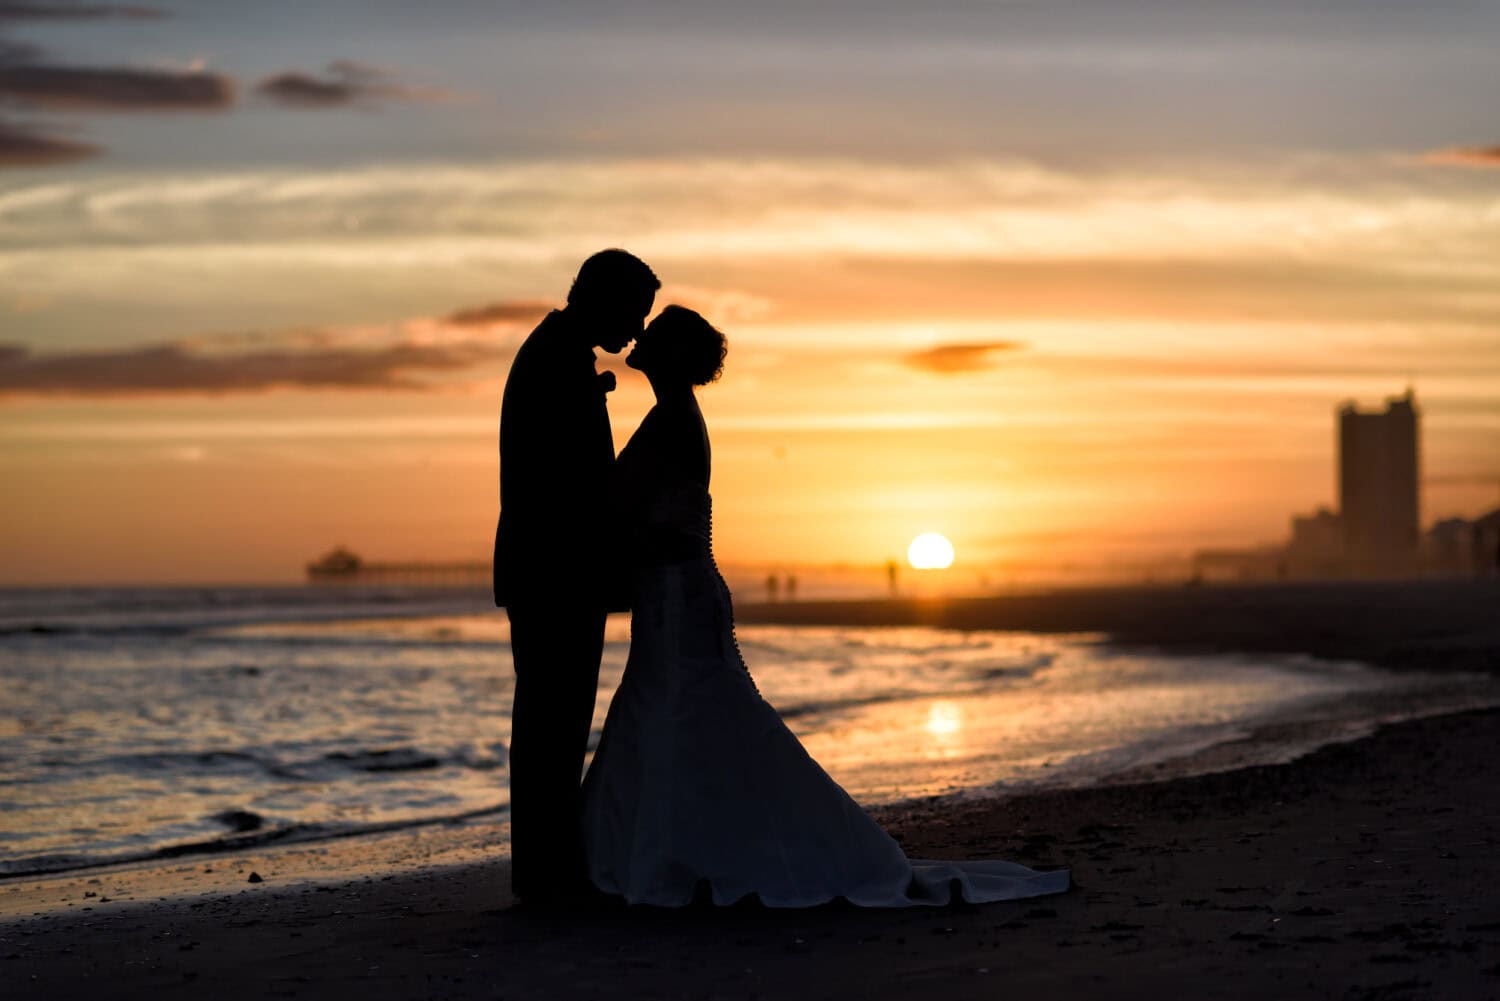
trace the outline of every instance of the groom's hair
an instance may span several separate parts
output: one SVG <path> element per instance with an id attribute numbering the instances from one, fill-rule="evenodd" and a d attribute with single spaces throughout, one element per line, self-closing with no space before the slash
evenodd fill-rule
<path id="1" fill-rule="evenodd" d="M 569 305 L 580 304 L 588 300 L 612 302 L 634 296 L 643 297 L 661 288 L 661 282 L 645 262 L 624 250 L 612 248 L 595 253 L 583 262 L 569 291 L 567 301 Z"/>

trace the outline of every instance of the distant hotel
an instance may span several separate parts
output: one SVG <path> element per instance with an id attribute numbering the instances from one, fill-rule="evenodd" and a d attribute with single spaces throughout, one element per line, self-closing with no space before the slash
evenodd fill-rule
<path id="1" fill-rule="evenodd" d="M 1418 567 L 1420 552 L 1419 478 L 1419 417 L 1411 389 L 1402 397 L 1387 401 L 1385 412 L 1361 413 L 1351 401 L 1339 409 L 1339 493 L 1343 559 L 1355 576 L 1406 576 Z"/>
<path id="2" fill-rule="evenodd" d="M 1342 578 L 1408 578 L 1420 576 L 1488 576 L 1500 573 L 1500 508 L 1476 520 L 1450 519 L 1435 525 L 1425 541 L 1420 530 L 1420 413 L 1412 391 L 1387 401 L 1383 412 L 1362 412 L 1350 401 L 1337 409 L 1339 512 L 1326 509 L 1292 518 L 1291 538 L 1286 544 L 1247 550 L 1206 550 L 1194 555 L 1195 578 L 1252 580 Z"/>

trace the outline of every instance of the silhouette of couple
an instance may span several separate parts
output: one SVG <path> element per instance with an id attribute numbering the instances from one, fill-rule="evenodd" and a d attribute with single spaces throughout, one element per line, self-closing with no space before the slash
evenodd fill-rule
<path id="1" fill-rule="evenodd" d="M 731 598 L 711 554 L 710 439 L 694 390 L 719 378 L 727 350 L 724 336 L 694 310 L 669 305 L 642 330 L 661 284 L 647 264 L 622 250 L 604 250 L 583 262 L 562 309 L 550 312 L 517 351 L 504 392 L 500 432 L 500 516 L 495 541 L 493 594 L 509 615 L 516 678 L 510 752 L 513 888 L 521 903 L 541 908 L 568 907 L 605 894 L 633 903 L 675 907 L 706 899 L 723 906 L 753 895 L 767 906 L 812 906 L 839 898 L 867 907 L 947 903 L 955 890 L 972 903 L 1065 891 L 1068 872 L 1038 872 L 1003 861 L 928 862 L 912 860 L 814 761 L 756 689 L 735 641 Z M 618 354 L 635 339 L 625 363 L 646 377 L 657 401 L 618 456 L 605 403 L 615 377 L 596 371 L 594 348 Z M 607 612 L 632 612 L 629 659 L 588 774 L 580 781 L 592 721 Z"/>

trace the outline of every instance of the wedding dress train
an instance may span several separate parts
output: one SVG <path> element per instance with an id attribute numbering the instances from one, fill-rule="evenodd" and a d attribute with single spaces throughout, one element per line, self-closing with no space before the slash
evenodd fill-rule
<path id="1" fill-rule="evenodd" d="M 634 903 L 673 907 L 689 904 L 706 884 L 714 904 L 727 905 L 753 895 L 770 907 L 807 907 L 842 898 L 858 906 L 881 907 L 946 904 L 955 891 L 967 902 L 981 903 L 1063 892 L 1070 886 L 1067 870 L 1042 872 L 1004 861 L 932 861 L 907 859 L 899 845 L 817 764 L 755 687 L 735 641 L 731 596 L 712 558 L 709 497 L 705 491 L 688 518 L 675 518 L 670 541 L 653 549 L 661 559 L 638 570 L 630 652 L 623 680 L 611 704 L 599 747 L 584 783 L 583 837 L 591 879 L 598 888 Z"/>

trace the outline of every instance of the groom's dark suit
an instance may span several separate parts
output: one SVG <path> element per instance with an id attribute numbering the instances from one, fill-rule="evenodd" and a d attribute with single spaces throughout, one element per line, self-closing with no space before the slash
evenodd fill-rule
<path id="1" fill-rule="evenodd" d="M 573 887 L 585 878 L 579 839 L 580 777 L 593 713 L 606 616 L 618 570 L 605 533 L 614 450 L 605 397 L 588 336 L 567 313 L 554 311 L 527 338 L 513 361 L 503 396 L 500 432 L 500 515 L 495 542 L 493 577 L 495 604 L 507 608 L 516 678 L 510 751 L 513 881 L 518 896 L 527 897 Z"/>

